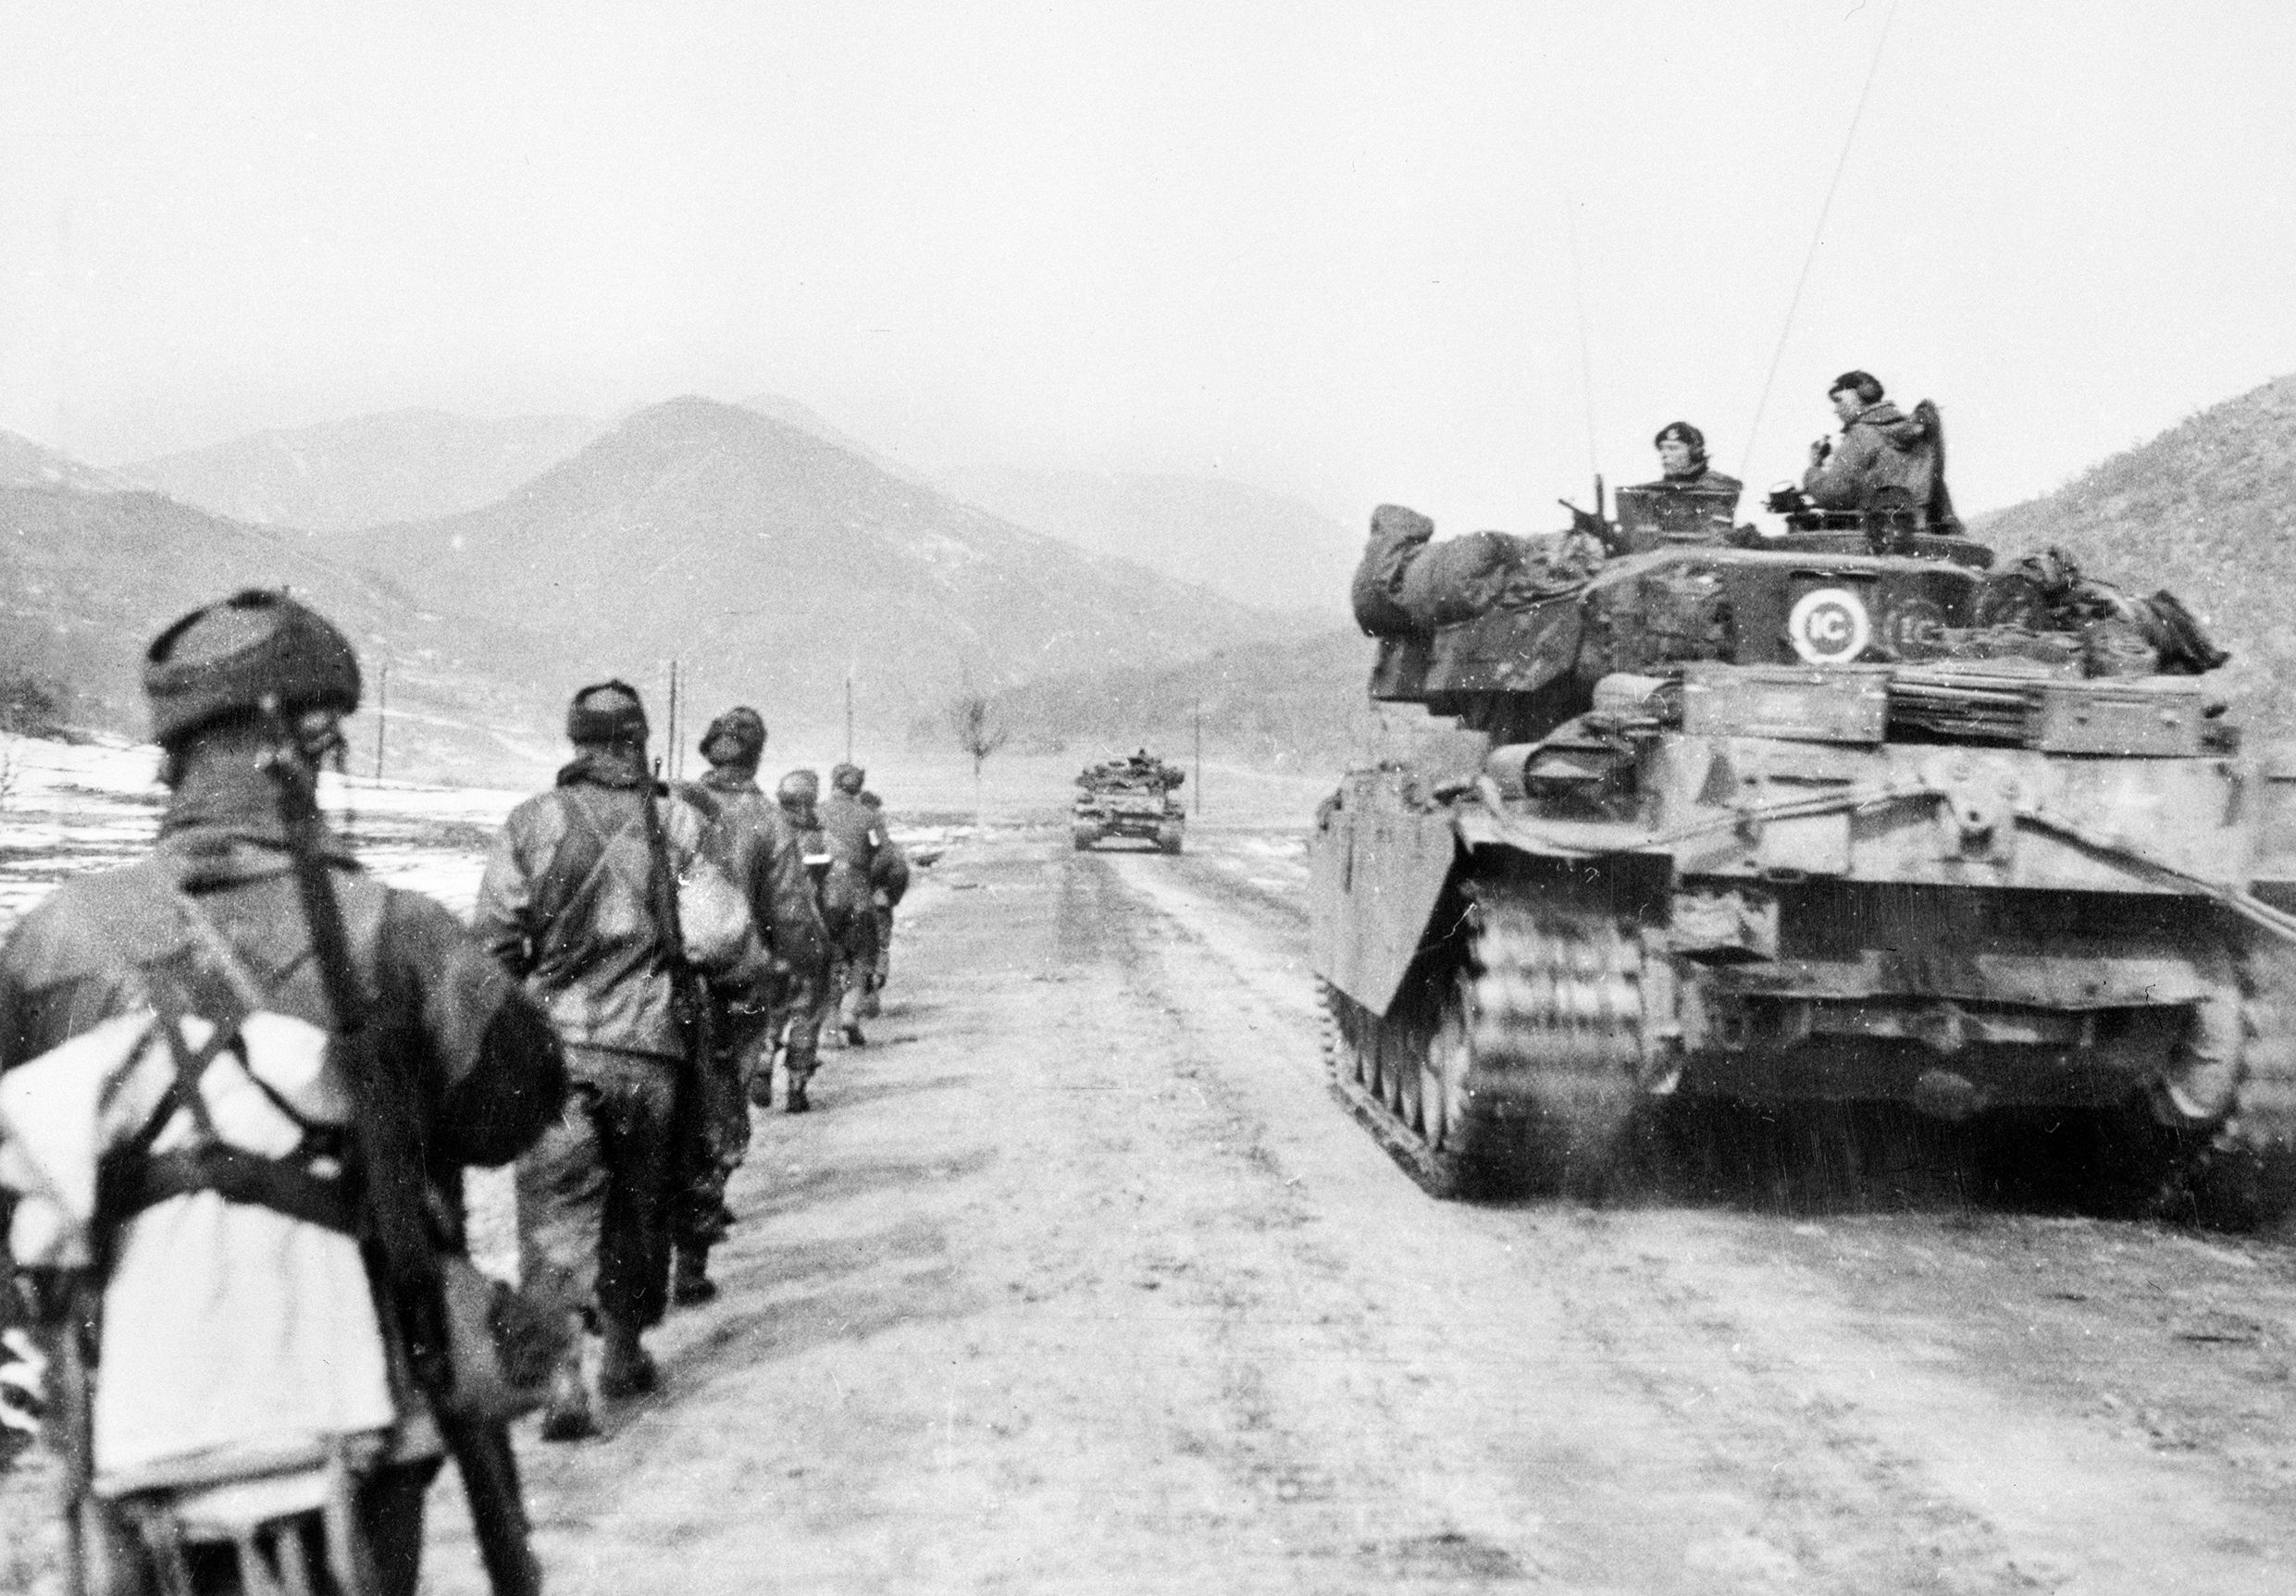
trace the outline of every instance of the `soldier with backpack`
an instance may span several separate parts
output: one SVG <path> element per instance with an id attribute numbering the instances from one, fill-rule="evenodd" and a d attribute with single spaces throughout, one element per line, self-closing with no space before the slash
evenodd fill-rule
<path id="1" fill-rule="evenodd" d="M 896 911 L 910 885 L 911 865 L 905 850 L 892 835 L 889 825 L 883 822 L 883 801 L 878 795 L 863 787 L 858 798 L 879 816 L 882 842 L 872 861 L 870 884 L 875 923 L 875 956 L 862 1012 L 863 1018 L 875 1018 L 881 1011 L 881 994 L 890 979 L 891 944 Z"/>
<path id="2" fill-rule="evenodd" d="M 769 973 L 743 897 L 703 851 L 714 815 L 690 790 L 679 796 L 660 786 L 647 762 L 648 719 L 636 689 L 614 680 L 577 692 L 566 725 L 576 753 L 552 788 L 516 807 L 489 852 L 474 922 L 483 946 L 543 1005 L 565 1041 L 573 1089 L 565 1111 L 518 1165 L 518 1194 L 524 1273 L 582 1304 L 582 1325 L 602 1342 L 594 1394 L 577 1348 L 563 1360 L 542 1423 L 545 1440 L 572 1441 L 596 1433 L 594 1395 L 618 1399 L 653 1390 L 659 1374 L 640 1338 L 666 1308 L 684 1116 L 705 1113 L 712 994 L 738 1000 L 762 992 Z"/>
<path id="3" fill-rule="evenodd" d="M 150 645 L 143 674 L 170 795 L 153 853 L 132 865 L 66 883 L 20 923 L 0 956 L 0 1187 L 15 1200 L 8 1247 L 44 1332 L 52 1424 L 67 1440 L 72 1589 L 183 1595 L 251 1590 L 410 1596 L 417 1585 L 426 1492 L 446 1452 L 455 1455 L 497 1592 L 539 1590 L 503 1431 L 471 1420 L 449 1283 L 478 1280 L 459 1256 L 462 1167 L 507 1163 L 552 1120 L 566 1087 L 562 1054 L 547 1021 L 440 904 L 367 878 L 309 802 L 317 769 L 342 753 L 341 722 L 360 701 L 354 650 L 327 620 L 282 593 L 245 591 L 184 617 Z"/>
<path id="4" fill-rule="evenodd" d="M 798 831 L 784 812 L 757 785 L 756 773 L 768 734 L 757 711 L 739 705 L 712 721 L 698 747 L 710 766 L 693 795 L 716 810 L 707 846 L 710 854 L 743 895 L 772 964 L 776 990 L 726 1005 L 721 1013 L 710 1078 L 711 1111 L 696 1119 L 673 1221 L 676 1251 L 671 1299 L 681 1305 L 706 1302 L 716 1294 L 707 1271 L 709 1253 L 731 1221 L 723 1198 L 732 1171 L 743 1161 L 749 1142 L 748 1100 L 770 1104 L 773 1000 L 781 989 L 813 989 L 820 981 L 827 946 Z"/>
<path id="5" fill-rule="evenodd" d="M 825 943 L 824 957 L 806 969 L 788 971 L 777 998 L 772 1029 L 786 1080 L 784 1110 L 793 1115 L 811 1111 L 809 1083 L 818 1068 L 820 1033 L 836 1003 L 829 982 L 830 949 Z M 827 938 L 836 937 L 823 892 L 834 858 L 818 817 L 819 780 L 813 770 L 800 768 L 786 773 L 777 782 L 774 799 L 795 840 Z M 751 1101 L 764 1107 L 770 1074 L 761 1074 L 752 1081 Z"/>
<path id="6" fill-rule="evenodd" d="M 830 793 L 818 803 L 817 815 L 833 857 L 820 893 L 824 917 L 831 935 L 833 957 L 830 989 L 836 997 L 838 1025 L 848 1045 L 862 1046 L 866 1040 L 860 1024 L 877 965 L 879 920 L 874 896 L 882 855 L 888 843 L 880 811 L 862 800 L 866 773 L 848 761 L 832 768 Z"/>

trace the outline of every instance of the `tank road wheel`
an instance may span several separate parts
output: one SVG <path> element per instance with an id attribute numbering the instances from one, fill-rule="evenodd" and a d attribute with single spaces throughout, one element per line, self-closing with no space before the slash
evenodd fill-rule
<path id="1" fill-rule="evenodd" d="M 1468 1018 L 1469 988 L 1462 980 L 1449 995 L 1421 1065 L 1420 1096 L 1421 1132 L 1431 1153 L 1457 1155 L 1464 1147 L 1469 1094 L 1468 1078 L 1473 1057 Z"/>
<path id="2" fill-rule="evenodd" d="M 1325 984 L 1327 1058 L 1332 1089 L 1405 1170 L 1433 1195 L 1446 1198 L 1459 1194 L 1464 1166 L 1459 1155 L 1431 1149 L 1422 1132 L 1428 1036 L 1425 1027 L 1394 1016 L 1377 1016 Z"/>
<path id="3" fill-rule="evenodd" d="M 2284 1225 L 2296 1211 L 2296 979 L 2287 953 L 2273 947 L 2252 958 L 2242 1007 L 2240 1077 L 2231 1114 L 2199 1161 L 2191 1183 L 2198 1216 L 2203 1223 L 2234 1230 L 2273 1229 Z"/>
<path id="4" fill-rule="evenodd" d="M 1393 1060 L 1393 1096 L 1388 1106 L 1405 1130 L 1419 1136 L 1423 1142 L 1427 1140 L 1421 1118 L 1422 1094 L 1421 1086 L 1425 1067 L 1426 1051 L 1425 1039 L 1421 1038 L 1409 1053 Z"/>
<path id="5" fill-rule="evenodd" d="M 1520 1142 L 1511 1151 L 1512 1172 L 1533 1190 L 1598 1196 L 1626 1155 L 1636 1108 L 1644 1098 L 1643 949 L 1635 928 L 1597 909 L 1491 893 L 1478 904 L 1469 1034 L 1476 1077 L 1498 1111 L 1515 1123 Z"/>

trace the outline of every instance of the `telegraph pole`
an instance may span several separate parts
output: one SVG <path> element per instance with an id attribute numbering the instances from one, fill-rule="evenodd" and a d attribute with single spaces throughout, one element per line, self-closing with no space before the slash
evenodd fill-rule
<path id="1" fill-rule="evenodd" d="M 383 778 L 385 760 L 385 741 L 387 722 L 389 664 L 387 661 L 380 664 L 378 682 L 377 703 L 378 715 L 374 765 L 374 778 L 379 784 Z"/>
<path id="2" fill-rule="evenodd" d="M 679 663 L 674 657 L 669 663 L 669 684 L 666 713 L 664 771 L 668 779 L 676 780 L 677 721 L 679 710 Z"/>
<path id="3" fill-rule="evenodd" d="M 1199 818 L 1202 811 L 1203 795 L 1202 721 L 1201 694 L 1195 699 L 1194 726 L 1195 747 L 1195 812 Z"/>

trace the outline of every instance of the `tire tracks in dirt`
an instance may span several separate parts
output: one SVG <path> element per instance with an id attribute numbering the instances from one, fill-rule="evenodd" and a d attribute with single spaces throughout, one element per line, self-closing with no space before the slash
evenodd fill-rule
<path id="1" fill-rule="evenodd" d="M 1682 1542 L 1672 1571 L 1644 1568 L 1632 1589 L 1763 1589 L 1765 1580 L 1823 1590 L 2278 1590 L 2288 1536 L 2267 1500 L 2252 1500 L 2012 1392 L 2000 1391 L 1957 1359 L 1951 1337 L 1916 1320 L 1880 1321 L 1849 1309 L 1827 1282 L 1771 1244 L 1785 1221 L 1756 1214 L 1458 1209 L 1433 1205 L 1401 1183 L 1382 1201 L 1416 1206 L 1430 1244 L 1459 1244 L 1461 1231 L 1522 1243 L 1471 1291 L 1535 1294 L 1550 1302 L 1563 1330 L 1552 1355 L 1611 1388 L 1556 1397 L 1607 1404 L 1622 1435 L 1659 1430 L 1669 1446 L 1685 1446 L 1720 1495 L 1745 1494 L 1739 1528 Z M 1299 959 L 1297 946 L 1266 946 L 1269 917 L 1229 913 L 1235 897 L 1217 877 L 1142 863 L 1125 866 L 1126 880 L 1174 926 L 1176 987 L 1201 992 L 1223 979 L 1295 1015 L 1312 1007 L 1278 990 Z M 1298 1076 L 1317 1071 L 1303 1034 L 1281 1085 L 1258 1077 L 1258 1108 L 1275 1120 L 1336 1108 L 1303 1101 Z M 1651 1469 L 1653 1493 L 1626 1524 L 1660 1514 L 1679 1466 Z M 1620 1564 L 1613 1549 L 1573 1568 L 1546 1565 L 1566 1577 Z M 1395 1267 L 1367 1248 L 1357 1266 L 1382 1274 Z"/>

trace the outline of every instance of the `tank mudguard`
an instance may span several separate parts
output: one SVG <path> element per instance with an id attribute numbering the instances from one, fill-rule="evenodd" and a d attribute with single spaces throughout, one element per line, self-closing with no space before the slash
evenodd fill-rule
<path id="1" fill-rule="evenodd" d="M 1311 959 L 1316 973 L 1374 1014 L 1384 1015 L 1430 931 L 1430 924 L 1453 868 L 1458 849 L 1453 813 L 1447 806 L 1404 803 L 1401 785 L 1391 771 L 1355 773 L 1321 809 L 1310 849 Z"/>

